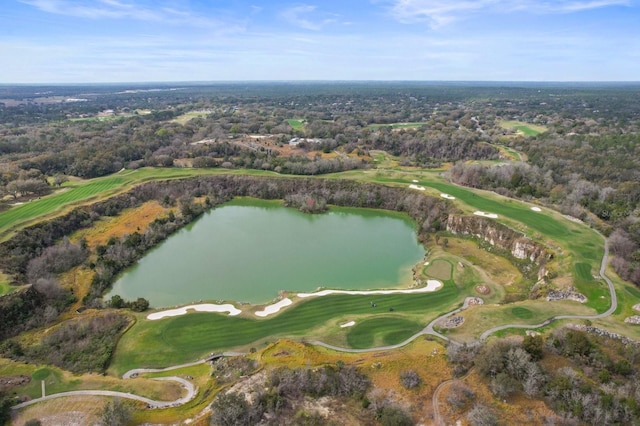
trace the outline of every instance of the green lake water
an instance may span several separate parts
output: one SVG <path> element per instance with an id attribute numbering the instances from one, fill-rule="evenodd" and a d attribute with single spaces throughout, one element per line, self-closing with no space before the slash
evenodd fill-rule
<path id="1" fill-rule="evenodd" d="M 107 297 L 117 293 L 125 299 L 147 298 L 153 307 L 165 307 L 193 302 L 219 300 L 259 303 L 266 303 L 275 298 L 280 290 L 313 291 L 320 287 L 347 289 L 366 289 L 399 287 L 411 283 L 411 269 L 425 254 L 424 248 L 417 242 L 413 221 L 397 213 L 355 208 L 332 208 L 327 214 L 309 215 L 281 206 L 280 202 L 249 199 L 237 199 L 207 213 L 154 249 L 120 277 Z"/>

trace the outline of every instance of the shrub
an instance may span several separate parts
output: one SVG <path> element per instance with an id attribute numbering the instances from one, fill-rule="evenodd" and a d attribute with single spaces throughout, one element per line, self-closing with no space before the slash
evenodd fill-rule
<path id="1" fill-rule="evenodd" d="M 417 387 L 421 384 L 421 380 L 418 374 L 412 370 L 408 370 L 410 371 L 405 371 L 400 374 L 401 384 L 407 389 L 412 389 Z"/>

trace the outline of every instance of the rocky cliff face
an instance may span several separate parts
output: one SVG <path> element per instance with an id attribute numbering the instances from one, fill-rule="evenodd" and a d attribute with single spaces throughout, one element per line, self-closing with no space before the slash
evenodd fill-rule
<path id="1" fill-rule="evenodd" d="M 446 229 L 453 234 L 464 235 L 471 235 L 484 240 L 496 248 L 509 252 L 515 258 L 528 261 L 543 269 L 543 267 L 552 256 L 550 252 L 542 245 L 533 241 L 519 232 L 513 230 L 502 224 L 486 218 L 475 216 L 462 216 L 450 215 L 447 220 Z"/>

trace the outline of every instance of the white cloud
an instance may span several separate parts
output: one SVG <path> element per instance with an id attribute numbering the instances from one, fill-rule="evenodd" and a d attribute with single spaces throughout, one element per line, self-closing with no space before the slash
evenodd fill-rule
<path id="1" fill-rule="evenodd" d="M 323 14 L 319 17 L 311 15 L 318 15 L 316 12 L 317 6 L 304 4 L 288 8 L 284 10 L 280 13 L 280 17 L 290 24 L 297 27 L 314 31 L 318 31 L 328 24 L 335 23 L 336 19 L 333 17 L 329 18 L 327 14 Z"/>
<path id="2" fill-rule="evenodd" d="M 154 22 L 180 26 L 187 25 L 191 27 L 210 28 L 223 28 L 227 31 L 237 31 L 242 29 L 244 25 L 240 22 L 227 19 L 227 22 L 191 11 L 157 5 L 151 8 L 135 1 L 105 0 L 99 0 L 92 2 L 87 2 L 75 0 L 19 0 L 23 3 L 34 7 L 43 12 L 54 14 L 94 20 L 108 19 L 117 20 L 132 20 Z"/>
<path id="3" fill-rule="evenodd" d="M 393 17 L 403 23 L 427 22 L 433 28 L 438 28 L 477 13 L 489 12 L 494 13 L 508 13 L 516 11 L 525 11 L 540 14 L 555 14 L 570 13 L 613 6 L 631 6 L 633 0 L 559 0 L 543 2 L 534 0 L 391 0 L 390 10 Z"/>

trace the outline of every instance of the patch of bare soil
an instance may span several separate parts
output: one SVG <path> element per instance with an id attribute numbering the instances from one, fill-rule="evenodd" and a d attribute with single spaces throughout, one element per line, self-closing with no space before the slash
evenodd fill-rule
<path id="1" fill-rule="evenodd" d="M 486 295 L 490 293 L 490 289 L 488 286 L 484 285 L 479 285 L 475 287 L 475 289 L 476 291 L 481 294 Z"/>
<path id="2" fill-rule="evenodd" d="M 6 376 L 0 377 L 0 391 L 7 391 L 14 387 L 21 386 L 30 382 L 31 378 L 26 375 L 18 375 L 14 376 Z"/>

